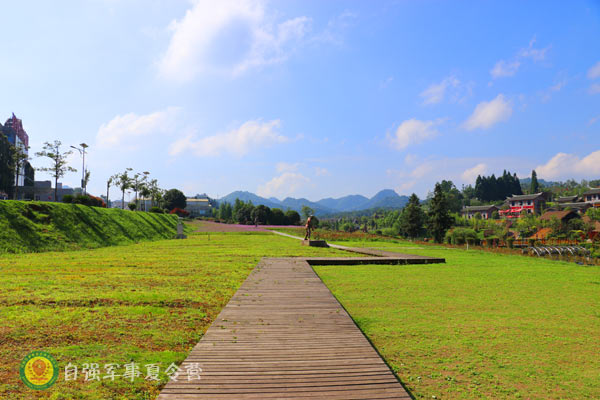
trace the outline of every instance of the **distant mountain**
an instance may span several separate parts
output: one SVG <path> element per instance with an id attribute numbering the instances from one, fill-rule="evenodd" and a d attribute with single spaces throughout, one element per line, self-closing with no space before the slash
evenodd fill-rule
<path id="1" fill-rule="evenodd" d="M 271 208 L 281 208 L 281 202 L 275 202 L 252 193 L 245 191 L 235 191 L 222 198 L 217 201 L 220 202 L 225 202 L 229 203 L 233 205 L 236 199 L 246 202 L 251 201 L 253 205 L 258 205 L 262 204 Z"/>
<path id="2" fill-rule="evenodd" d="M 316 215 L 322 215 L 338 211 L 328 207 L 321 206 L 318 202 L 313 202 L 304 198 L 297 199 L 288 197 L 284 199 L 281 203 L 284 207 L 295 210 L 299 212 L 303 206 L 307 206 L 313 209 Z"/>
<path id="3" fill-rule="evenodd" d="M 560 182 L 548 181 L 538 178 L 538 183 L 543 187 L 550 187 L 558 185 L 560 185 Z M 530 186 L 531 182 L 531 178 L 529 177 L 527 178 L 519 178 L 520 185 L 521 184 L 526 186 Z"/>
<path id="4" fill-rule="evenodd" d="M 408 202 L 408 196 L 399 196 L 394 190 L 386 189 L 379 192 L 372 198 L 368 202 L 364 204 L 359 208 L 355 208 L 354 210 L 368 209 L 377 208 L 401 208 L 405 206 Z"/>
<path id="5" fill-rule="evenodd" d="M 246 191 L 235 191 L 217 201 L 222 202 L 227 202 L 233 204 L 237 198 L 245 202 L 250 201 L 255 205 L 262 204 L 271 208 L 292 209 L 300 212 L 302 207 L 306 205 L 314 209 L 317 216 L 328 215 L 344 212 L 356 211 L 379 208 L 403 208 L 408 202 L 408 197 L 398 195 L 394 190 L 386 189 L 379 192 L 370 199 L 361 195 L 349 195 L 337 199 L 333 198 L 327 198 L 314 202 L 304 198 L 299 199 L 288 197 L 281 201 L 274 197 L 267 199 Z"/>
<path id="6" fill-rule="evenodd" d="M 358 209 L 362 209 L 363 205 L 370 201 L 367 197 L 360 195 L 349 195 L 344 197 L 336 199 L 332 198 L 328 198 L 320 200 L 316 203 L 324 207 L 340 211 L 349 211 Z"/>

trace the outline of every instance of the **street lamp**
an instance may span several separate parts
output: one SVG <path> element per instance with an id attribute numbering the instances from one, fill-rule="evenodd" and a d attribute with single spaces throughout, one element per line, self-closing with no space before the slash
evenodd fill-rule
<path id="1" fill-rule="evenodd" d="M 82 168 L 82 178 L 81 182 L 82 192 L 84 194 L 86 194 L 86 190 L 85 173 L 86 173 L 85 168 L 85 158 L 86 150 L 89 146 L 85 143 L 80 143 L 81 148 L 73 146 L 69 146 L 72 148 L 78 150 L 83 159 Z"/>

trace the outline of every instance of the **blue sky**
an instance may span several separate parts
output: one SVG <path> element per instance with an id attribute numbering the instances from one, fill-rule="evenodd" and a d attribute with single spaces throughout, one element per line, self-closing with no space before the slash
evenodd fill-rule
<path id="1" fill-rule="evenodd" d="M 163 188 L 179 188 L 189 195 L 203 192 L 220 197 L 234 190 L 248 190 L 267 197 L 303 196 L 313 200 L 359 193 L 370 197 L 383 188 L 425 196 L 437 180 L 450 179 L 458 185 L 473 183 L 477 174 L 501 173 L 504 168 L 526 177 L 534 167 L 542 179 L 600 179 L 600 3 L 596 1 L 551 2 L 489 1 L 285 1 L 67 0 L 59 2 L 35 1 L 3 3 L 0 34 L 3 39 L 0 108 L 2 123 L 13 111 L 25 123 L 33 153 L 46 141 L 60 140 L 66 145 L 89 143 L 90 193 L 105 194 L 107 177 L 128 167 L 151 173 Z M 69 173 L 62 181 L 78 187 L 79 173 Z M 72 155 L 73 167 L 82 168 L 79 154 Z M 44 159 L 33 159 L 34 167 L 46 164 Z"/>

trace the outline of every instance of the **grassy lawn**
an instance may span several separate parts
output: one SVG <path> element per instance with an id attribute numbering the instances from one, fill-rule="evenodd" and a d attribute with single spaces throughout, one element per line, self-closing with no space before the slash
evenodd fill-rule
<path id="1" fill-rule="evenodd" d="M 338 242 L 345 245 L 370 247 L 415 254 L 445 257 L 448 263 L 423 266 L 316 266 L 317 272 L 416 398 L 453 398 L 600 399 L 600 268 L 518 256 L 452 249 L 431 246 L 421 247 L 408 243 L 374 242 Z"/>
<path id="2" fill-rule="evenodd" d="M 18 377 L 19 363 L 25 355 L 34 350 L 46 350 L 56 358 L 62 370 L 70 362 L 81 367 L 83 363 L 99 363 L 104 377 L 103 365 L 109 363 L 124 364 L 134 362 L 140 365 L 142 374 L 146 375 L 145 364 L 160 363 L 161 372 L 173 362 L 180 363 L 195 344 L 259 260 L 265 256 L 338 256 L 347 253 L 329 249 L 305 247 L 295 240 L 266 233 L 231 233 L 193 234 L 186 240 L 167 240 L 89 250 L 0 256 L 0 384 L 0 399 L 152 399 L 167 379 L 162 373 L 160 383 L 137 378 L 133 383 L 123 379 L 84 382 L 81 374 L 76 382 L 65 382 L 62 371 L 57 384 L 45 391 L 36 392 L 25 387 Z"/>

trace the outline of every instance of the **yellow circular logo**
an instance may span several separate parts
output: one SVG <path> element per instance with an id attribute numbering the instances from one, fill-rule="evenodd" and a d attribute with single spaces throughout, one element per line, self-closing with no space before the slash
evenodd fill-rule
<path id="1" fill-rule="evenodd" d="M 20 376 L 25 385 L 34 390 L 41 390 L 49 388 L 57 381 L 59 374 L 58 362 L 48 353 L 41 351 L 35 351 L 28 354 L 22 361 L 20 365 Z"/>

